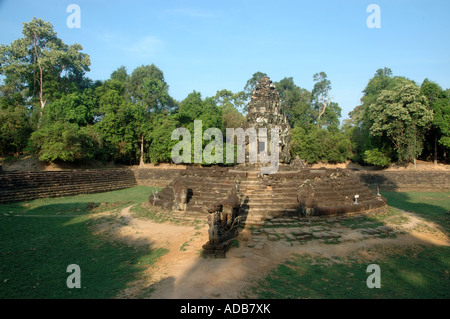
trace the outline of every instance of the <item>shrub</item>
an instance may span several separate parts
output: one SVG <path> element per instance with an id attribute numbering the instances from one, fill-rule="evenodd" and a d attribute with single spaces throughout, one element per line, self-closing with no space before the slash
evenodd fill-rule
<path id="1" fill-rule="evenodd" d="M 364 161 L 368 164 L 383 167 L 387 167 L 389 166 L 391 162 L 391 158 L 384 153 L 378 149 L 374 149 L 370 150 L 366 150 L 364 153 Z"/>

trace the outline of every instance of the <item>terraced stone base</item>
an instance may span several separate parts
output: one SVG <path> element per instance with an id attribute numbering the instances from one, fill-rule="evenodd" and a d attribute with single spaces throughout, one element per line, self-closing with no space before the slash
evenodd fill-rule
<path id="1" fill-rule="evenodd" d="M 247 244 L 256 249 L 263 249 L 265 240 L 284 240 L 302 243 L 312 240 L 327 242 L 339 242 L 350 239 L 344 231 L 330 231 L 329 227 L 317 225 L 313 227 L 311 225 L 316 219 L 325 216 L 333 216 L 329 219 L 319 221 L 326 224 L 338 220 L 342 217 L 387 207 L 385 200 L 365 187 L 352 172 L 338 169 L 319 169 L 282 170 L 275 174 L 261 176 L 258 170 L 244 170 L 214 167 L 210 168 L 189 168 L 185 171 L 157 195 L 149 198 L 150 204 L 168 210 L 179 207 L 175 198 L 179 197 L 176 185 L 183 185 L 185 197 L 177 200 L 183 202 L 185 210 L 176 213 L 207 220 L 207 208 L 222 202 L 234 191 L 239 198 L 240 204 L 239 211 L 242 229 L 252 229 L 252 241 Z M 216 245 L 204 244 L 204 255 L 224 257 L 230 244 L 227 240 L 226 244 Z M 380 236 L 389 235 L 389 229 L 367 230 L 364 235 L 379 234 Z"/>

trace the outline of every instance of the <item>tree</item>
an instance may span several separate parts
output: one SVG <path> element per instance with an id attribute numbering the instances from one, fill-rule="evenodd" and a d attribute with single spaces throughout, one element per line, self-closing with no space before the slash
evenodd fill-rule
<path id="1" fill-rule="evenodd" d="M 152 147 L 149 150 L 148 157 L 150 161 L 154 163 L 161 162 L 170 162 L 172 158 L 171 157 L 171 153 L 172 149 L 179 141 L 172 140 L 171 137 L 172 131 L 180 126 L 180 124 L 175 116 L 167 113 L 168 112 L 163 112 L 155 115 L 152 124 L 152 128 L 147 132 L 146 139 L 150 142 Z"/>
<path id="2" fill-rule="evenodd" d="M 39 106 L 38 127 L 45 107 L 48 101 L 53 98 L 55 93 L 59 98 L 61 93 L 69 91 L 75 82 L 80 85 L 84 82 L 84 76 L 85 72 L 89 71 L 90 60 L 87 54 L 81 53 L 82 47 L 78 44 L 68 45 L 64 44 L 62 40 L 57 37 L 57 33 L 53 29 L 52 24 L 36 18 L 34 18 L 28 23 L 24 23 L 23 32 L 24 37 L 14 41 L 9 45 L 0 45 L 0 74 L 10 78 L 17 79 L 17 84 L 21 89 L 25 90 L 32 101 L 36 99 L 39 101 Z"/>
<path id="3" fill-rule="evenodd" d="M 310 103 L 311 99 L 311 92 L 296 85 L 292 77 L 286 77 L 275 83 L 276 90 L 279 92 L 282 105 L 282 111 L 286 116 L 292 128 L 299 126 L 306 128 L 312 124 L 313 120 L 313 116 Z"/>
<path id="4" fill-rule="evenodd" d="M 12 83 L 6 84 L 0 86 L 0 157 L 22 153 L 25 149 L 28 143 L 28 140 L 33 130 L 33 128 L 31 124 L 30 113 L 26 105 L 25 98 L 22 92 Z"/>
<path id="5" fill-rule="evenodd" d="M 26 147 L 32 131 L 28 114 L 28 110 L 22 106 L 16 107 L 0 108 L 0 156 L 4 157 L 5 156 L 21 153 Z"/>
<path id="6" fill-rule="evenodd" d="M 179 105 L 178 117 L 181 124 L 193 133 L 194 125 L 194 120 L 201 120 L 203 124 L 203 129 L 212 128 L 219 128 L 222 132 L 225 129 L 222 114 L 221 108 L 216 105 L 214 98 L 207 98 L 203 100 L 200 92 L 192 91 Z"/>
<path id="7" fill-rule="evenodd" d="M 243 91 L 236 93 L 223 89 L 225 90 L 218 91 L 214 97 L 214 103 L 221 108 L 222 113 L 222 117 L 224 124 L 225 128 L 238 128 L 243 126 L 245 119 L 243 115 L 239 111 L 239 109 L 242 109 L 245 102 L 245 95 Z"/>
<path id="8" fill-rule="evenodd" d="M 58 121 L 45 126 L 33 133 L 31 137 L 31 144 L 34 151 L 39 156 L 39 160 L 52 162 L 59 161 L 71 162 L 86 159 L 94 158 L 96 149 L 97 150 L 101 147 L 98 144 L 98 138 L 93 134 L 94 132 L 85 127 L 79 127 L 76 123 L 62 122 Z"/>
<path id="9" fill-rule="evenodd" d="M 92 125 L 94 122 L 94 116 L 97 111 L 98 101 L 93 89 L 87 89 L 81 92 L 80 91 L 64 95 L 63 97 L 51 103 L 47 106 L 43 116 L 42 123 L 44 125 L 48 123 L 52 123 L 57 121 L 75 123 L 80 126 Z"/>
<path id="10" fill-rule="evenodd" d="M 102 143 L 99 134 L 93 126 L 94 122 L 94 115 L 97 109 L 97 98 L 93 90 L 89 88 L 81 92 L 76 92 L 68 94 L 48 104 L 45 109 L 39 129 L 32 133 L 31 138 L 31 146 L 35 153 L 38 154 L 40 160 L 47 161 L 74 161 L 93 158 L 100 153 Z"/>
<path id="11" fill-rule="evenodd" d="M 397 152 L 398 156 L 400 162 L 409 161 L 416 161 L 416 158 L 421 154 L 423 147 L 423 138 L 424 134 L 431 124 L 433 119 L 433 112 L 428 109 L 428 102 L 425 96 L 421 93 L 419 88 L 413 82 L 405 80 L 399 85 L 390 90 L 385 90 L 381 92 L 376 102 L 369 106 L 369 118 L 374 122 L 369 132 L 374 136 L 380 136 L 384 135 L 391 140 Z"/>
<path id="12" fill-rule="evenodd" d="M 325 72 L 322 72 L 314 74 L 313 79 L 315 83 L 312 91 L 311 102 L 312 107 L 317 111 L 317 115 L 316 119 L 317 127 L 320 128 L 320 121 L 330 103 L 331 103 L 331 99 L 329 95 L 329 91 L 331 90 L 331 82 L 329 81 Z"/>
<path id="13" fill-rule="evenodd" d="M 168 92 L 169 87 L 164 78 L 163 72 L 153 64 L 138 67 L 133 71 L 129 79 L 129 92 L 131 101 L 135 106 L 135 116 L 137 124 L 136 128 L 140 137 L 140 165 L 144 165 L 144 151 L 145 137 L 151 126 L 151 120 L 152 113 L 158 113 L 164 110 L 172 111 L 176 103 L 170 96 Z"/>
<path id="14" fill-rule="evenodd" d="M 349 113 L 350 119 L 350 128 L 352 136 L 354 156 L 353 160 L 360 162 L 366 162 L 366 150 L 375 150 L 375 155 L 378 152 L 382 152 L 384 157 L 389 157 L 391 161 L 395 158 L 396 154 L 391 141 L 386 135 L 378 135 L 374 136 L 370 132 L 373 122 L 369 115 L 369 106 L 375 102 L 383 90 L 392 89 L 402 81 L 406 79 L 402 77 L 394 77 L 391 69 L 385 67 L 384 69 L 378 69 L 372 78 L 371 78 L 363 91 L 363 96 L 361 99 L 362 104 L 354 108 L 352 112 Z"/>
<path id="15" fill-rule="evenodd" d="M 438 152 L 438 146 L 441 147 L 444 154 L 450 149 L 450 95 L 437 84 L 425 78 L 421 86 L 421 93 L 427 97 L 430 108 L 433 112 L 433 122 L 430 131 L 431 143 L 429 144 L 433 145 L 433 151 L 434 163 L 437 164 Z"/>
<path id="16" fill-rule="evenodd" d="M 192 137 L 191 142 L 191 162 L 195 162 L 195 157 L 194 140 L 199 138 L 202 139 L 202 149 L 210 142 L 201 138 L 204 137 L 204 132 L 209 128 L 217 128 L 223 132 L 225 132 L 225 128 L 223 118 L 222 109 L 215 104 L 215 99 L 211 97 L 202 100 L 201 93 L 194 91 L 193 90 L 179 105 L 179 111 L 175 116 L 179 123 L 180 127 L 187 128 L 190 132 Z M 202 135 L 198 136 L 194 130 L 194 120 L 202 120 Z"/>
<path id="17" fill-rule="evenodd" d="M 385 154 L 385 152 L 378 150 L 380 149 L 374 148 L 376 149 L 366 150 L 364 154 L 364 161 L 368 164 L 377 166 L 382 167 L 388 167 L 391 162 L 391 158 Z"/>
<path id="18" fill-rule="evenodd" d="M 136 126 L 134 106 L 127 98 L 127 85 L 126 78 L 119 79 L 111 77 L 111 78 L 95 90 L 98 100 L 99 107 L 97 116 L 98 120 L 95 125 L 101 134 L 103 142 L 103 146 L 106 151 L 108 158 L 125 163 L 131 163 L 135 158 L 137 153 L 136 150 L 139 138 L 136 133 Z"/>
<path id="19" fill-rule="evenodd" d="M 120 83 L 127 83 L 125 82 L 129 81 L 129 76 L 128 74 L 125 66 L 122 66 L 120 67 L 114 71 L 112 73 L 110 77 L 111 80 L 114 80 L 119 82 Z"/>
<path id="20" fill-rule="evenodd" d="M 350 158 L 351 154 L 351 143 L 349 138 L 345 136 L 345 134 L 339 131 L 337 132 L 331 132 L 327 130 L 318 128 L 315 126 L 311 126 L 309 131 L 307 131 L 301 127 L 296 127 L 291 130 L 291 142 L 290 149 L 292 157 L 294 158 L 298 155 L 300 158 L 305 159 L 308 163 L 327 162 L 337 163 L 344 162 Z"/>
<path id="21" fill-rule="evenodd" d="M 169 87 L 164 78 L 163 72 L 153 64 L 138 66 L 129 76 L 124 66 L 115 70 L 104 84 L 95 90 L 99 100 L 99 107 L 96 126 L 101 132 L 108 155 L 112 159 L 127 163 L 138 162 L 142 166 L 147 158 L 153 161 L 167 159 L 167 152 L 157 153 L 164 148 L 156 137 L 158 132 L 168 133 L 163 127 L 169 127 L 168 123 L 175 123 L 164 119 L 177 109 L 177 103 L 168 93 Z M 171 139 L 169 134 L 164 140 Z M 157 150 L 152 150 L 153 145 Z"/>

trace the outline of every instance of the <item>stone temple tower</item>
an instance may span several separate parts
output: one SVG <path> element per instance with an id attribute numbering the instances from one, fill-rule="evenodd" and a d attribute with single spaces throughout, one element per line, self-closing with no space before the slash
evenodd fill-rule
<path id="1" fill-rule="evenodd" d="M 269 77 L 263 77 L 255 87 L 248 105 L 248 111 L 245 129 L 252 127 L 257 130 L 261 128 L 266 128 L 269 141 L 268 149 L 270 152 L 270 132 L 272 128 L 279 128 L 279 163 L 289 163 L 291 158 L 289 150 L 290 138 L 290 127 L 286 117 L 281 112 L 281 102 L 278 91 L 275 90 L 275 86 L 272 82 Z M 263 142 L 258 144 L 258 153 L 265 146 Z"/>

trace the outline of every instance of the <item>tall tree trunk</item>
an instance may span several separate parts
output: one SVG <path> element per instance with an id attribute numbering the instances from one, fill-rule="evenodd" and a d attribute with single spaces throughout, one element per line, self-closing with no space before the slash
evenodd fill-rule
<path id="1" fill-rule="evenodd" d="M 325 102 L 324 98 L 322 96 L 322 100 L 323 108 L 321 111 L 319 106 L 319 110 L 317 122 L 317 126 L 320 130 L 320 120 L 322 116 L 325 112 L 328 105 L 330 101 Z"/>
<path id="2" fill-rule="evenodd" d="M 39 117 L 37 127 L 38 128 L 40 127 L 41 117 L 42 119 L 44 108 L 45 108 L 46 100 L 43 99 L 43 72 L 38 53 L 37 48 L 36 37 L 35 35 L 33 40 L 34 44 L 34 48 L 36 56 L 36 61 L 38 65 L 39 69 L 39 96 L 40 104 Z"/>
<path id="3" fill-rule="evenodd" d="M 435 133 L 434 144 L 434 165 L 436 168 L 437 164 L 437 137 Z"/>
<path id="4" fill-rule="evenodd" d="M 145 162 L 144 164 L 144 133 L 142 133 L 141 138 L 141 146 L 140 151 L 141 149 L 140 158 L 140 164 L 138 165 L 143 166 L 144 166 Z"/>

